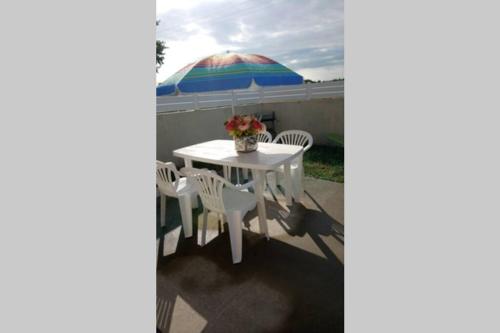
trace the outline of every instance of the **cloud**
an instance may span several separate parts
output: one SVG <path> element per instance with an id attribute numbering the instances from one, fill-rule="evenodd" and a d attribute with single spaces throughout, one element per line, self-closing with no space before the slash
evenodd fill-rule
<path id="1" fill-rule="evenodd" d="M 223 52 L 231 48 L 234 52 L 239 50 L 232 46 L 217 43 L 214 37 L 211 36 L 202 32 L 198 32 L 181 41 L 178 40 L 167 43 L 169 48 L 165 50 L 165 62 L 157 76 L 157 81 L 161 82 L 180 69 L 189 63 L 199 60 L 207 56 L 207 49 L 210 54 Z M 196 48 L 192 46 L 196 44 Z"/>
<path id="2" fill-rule="evenodd" d="M 157 29 L 157 38 L 165 41 L 168 47 L 165 56 L 165 63 L 157 77 L 159 83 L 188 63 L 209 55 L 227 50 L 265 55 L 300 73 L 306 78 L 326 80 L 335 78 L 343 75 L 344 54 L 343 1 L 335 0 L 311 0 L 306 2 L 297 0 L 276 0 L 272 1 L 254 0 L 218 0 L 177 2 L 166 0 L 157 0 L 157 17 L 161 22 Z"/>
<path id="3" fill-rule="evenodd" d="M 156 0 L 156 14 L 157 16 L 173 11 L 178 10 L 187 11 L 197 7 L 204 2 L 220 2 L 216 0 L 185 0 L 181 1 L 163 0 Z"/>
<path id="4" fill-rule="evenodd" d="M 248 41 L 252 39 L 252 34 L 249 30 L 248 26 L 243 23 L 244 22 L 239 22 L 239 31 L 237 34 L 229 36 L 229 40 L 232 42 L 243 43 Z"/>
<path id="5" fill-rule="evenodd" d="M 344 71 L 343 66 L 324 66 L 326 67 L 310 68 L 301 68 L 299 71 L 304 78 L 305 79 L 309 79 L 315 81 L 322 80 L 320 81 L 335 79 L 344 77 Z M 328 73 L 325 77 L 325 72 Z"/>

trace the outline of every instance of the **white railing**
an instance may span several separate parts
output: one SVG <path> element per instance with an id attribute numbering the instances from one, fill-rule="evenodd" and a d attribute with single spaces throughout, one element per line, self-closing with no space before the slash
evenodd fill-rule
<path id="1" fill-rule="evenodd" d="M 275 102 L 285 101 L 304 100 L 319 98 L 343 97 L 344 93 L 344 81 L 333 81 L 329 82 L 313 83 L 298 85 L 282 86 L 258 88 L 258 90 L 238 90 L 223 92 L 184 94 L 176 96 L 163 96 L 157 97 L 157 112 L 166 112 L 226 106 Z"/>

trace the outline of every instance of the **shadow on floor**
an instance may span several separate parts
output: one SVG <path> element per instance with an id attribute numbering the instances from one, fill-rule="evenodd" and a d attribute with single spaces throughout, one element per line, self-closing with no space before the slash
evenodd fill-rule
<path id="1" fill-rule="evenodd" d="M 338 262 L 322 258 L 277 240 L 266 241 L 262 236 L 244 231 L 244 241 L 245 255 L 242 264 L 232 265 L 228 249 L 229 239 L 226 232 L 202 248 L 198 247 L 194 242 L 184 244 L 181 250 L 172 256 L 163 258 L 158 266 L 157 287 L 157 295 L 171 304 L 177 304 L 179 296 L 189 307 L 189 311 L 178 314 L 177 327 L 188 325 L 182 320 L 191 320 L 190 325 L 196 324 L 194 318 L 203 324 L 198 326 L 205 332 L 343 332 L 343 265 Z M 171 305 L 166 323 L 161 326 L 163 332 L 169 331 L 175 306 Z"/>
<path id="2" fill-rule="evenodd" d="M 185 239 L 181 231 L 175 253 L 159 259 L 157 276 L 158 324 L 163 333 L 172 332 L 344 332 L 344 265 L 334 252 L 335 246 L 343 247 L 343 224 L 333 219 L 316 203 L 316 209 L 307 208 L 299 202 L 288 208 L 276 200 L 265 200 L 270 227 L 271 238 L 268 242 L 258 231 L 257 214 L 255 210 L 246 215 L 243 236 L 243 262 L 233 266 L 231 259 L 229 235 L 226 231 L 215 237 L 204 247 L 197 246 L 197 224 L 193 229 L 193 238 Z M 177 200 L 169 198 L 167 205 L 167 227 L 158 229 L 160 234 L 180 226 L 180 215 Z M 195 216 L 201 213 L 199 209 L 192 212 Z M 315 200 L 307 193 L 309 200 Z"/>

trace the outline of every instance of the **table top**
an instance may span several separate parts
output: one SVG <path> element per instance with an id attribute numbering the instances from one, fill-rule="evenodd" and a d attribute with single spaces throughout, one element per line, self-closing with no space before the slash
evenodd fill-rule
<path id="1" fill-rule="evenodd" d="M 257 151 L 245 153 L 238 153 L 235 149 L 234 140 L 213 140 L 181 148 L 173 151 L 173 155 L 182 158 L 196 161 L 242 168 L 265 170 L 272 170 L 287 162 L 290 162 L 301 154 L 303 150 L 303 146 L 259 142 Z"/>

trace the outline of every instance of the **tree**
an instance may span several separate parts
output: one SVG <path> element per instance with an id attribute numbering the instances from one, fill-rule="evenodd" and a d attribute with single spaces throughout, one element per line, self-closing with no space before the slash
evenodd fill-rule
<path id="1" fill-rule="evenodd" d="M 164 41 L 157 40 L 156 43 L 156 61 L 157 67 L 156 65 L 156 70 L 158 73 L 158 69 L 163 65 L 164 61 L 164 50 L 167 48 Z"/>
<path id="2" fill-rule="evenodd" d="M 160 40 L 156 40 L 156 72 L 158 72 L 159 68 L 163 65 L 164 61 L 164 52 L 167 47 L 166 48 L 165 42 Z M 158 26 L 160 22 L 158 19 L 156 22 L 156 26 Z"/>

